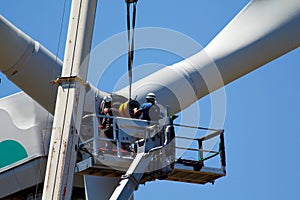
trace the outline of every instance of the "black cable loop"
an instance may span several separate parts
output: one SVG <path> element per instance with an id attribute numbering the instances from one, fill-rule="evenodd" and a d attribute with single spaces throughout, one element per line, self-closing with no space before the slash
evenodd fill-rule
<path id="1" fill-rule="evenodd" d="M 132 100 L 131 99 L 131 95 L 132 77 L 132 70 L 134 54 L 134 35 L 136 20 L 136 7 L 137 1 L 126 1 L 127 9 L 127 26 L 128 52 L 128 69 L 129 87 L 129 94 L 128 101 Z M 133 4 L 132 23 L 132 29 L 131 27 L 130 10 L 130 6 L 131 2 Z"/>
<path id="2" fill-rule="evenodd" d="M 128 53 L 127 51 L 128 57 L 128 70 L 129 86 L 129 92 L 128 101 L 130 101 L 131 96 L 131 92 L 132 76 L 132 70 L 131 72 L 132 67 L 131 52 L 130 34 L 130 28 L 131 30 L 130 26 L 131 22 L 130 24 L 130 3 L 127 2 L 127 29 L 128 45 Z"/>

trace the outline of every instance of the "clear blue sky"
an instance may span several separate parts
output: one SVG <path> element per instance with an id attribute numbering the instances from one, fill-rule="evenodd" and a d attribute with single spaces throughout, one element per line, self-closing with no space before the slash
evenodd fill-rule
<path id="1" fill-rule="evenodd" d="M 224 128 L 225 132 L 227 160 L 227 176 L 216 181 L 215 185 L 197 185 L 163 181 L 158 181 L 141 185 L 135 195 L 136 199 L 228 199 L 232 200 L 273 199 L 278 200 L 285 199 L 294 200 L 299 199 L 300 193 L 299 187 L 300 173 L 299 169 L 300 163 L 299 149 L 300 139 L 300 105 L 299 80 L 300 49 L 296 49 L 278 59 L 226 86 L 227 108 L 226 119 Z M 215 0 L 207 1 L 192 0 L 188 1 L 154 0 L 150 1 L 140 0 L 138 4 L 138 14 L 137 27 L 159 27 L 173 29 L 189 36 L 204 46 L 247 4 L 248 0 L 232 1 Z M 19 28 L 62 59 L 65 42 L 70 0 L 67 1 L 67 9 L 62 34 L 61 42 L 58 54 L 57 49 L 63 10 L 63 1 L 59 0 L 46 1 L 30 0 L 25 1 L 9 0 L 1 0 L 0 13 Z M 114 1 L 103 1 L 99 0 L 93 42 L 94 47 L 109 37 L 125 30 L 125 7 L 124 0 Z M 20 90 L 6 79 L 4 75 L 0 73 L 1 82 L 0 87 L 0 97 L 4 97 Z M 135 62 L 141 64 L 148 62 L 161 62 L 166 65 L 179 61 L 168 56 L 158 59 L 149 57 L 143 58 L 137 55 Z M 124 59 L 124 65 L 119 67 L 122 73 L 126 72 L 126 59 Z M 198 103 L 202 106 L 202 101 L 207 101 L 208 96 L 203 100 Z M 109 90 L 109 87 L 103 86 L 103 90 Z M 210 116 L 205 117 L 206 113 L 201 113 L 206 119 Z"/>

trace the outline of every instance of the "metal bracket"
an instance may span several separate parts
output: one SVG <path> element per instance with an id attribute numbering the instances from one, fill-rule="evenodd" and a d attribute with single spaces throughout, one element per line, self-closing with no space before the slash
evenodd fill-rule
<path id="1" fill-rule="evenodd" d="M 76 164 L 75 169 L 75 173 L 78 172 L 84 171 L 85 170 L 91 167 L 92 167 L 94 162 L 93 163 L 93 158 L 91 157 L 88 158 Z"/>
<path id="2" fill-rule="evenodd" d="M 67 77 L 59 77 L 55 80 L 51 81 L 50 84 L 54 84 L 58 86 L 62 85 L 62 83 L 66 83 L 79 82 L 83 85 L 86 85 L 86 82 L 81 78 L 77 76 L 71 76 Z"/>
<path id="3" fill-rule="evenodd" d="M 121 180 L 128 179 L 129 179 L 134 186 L 135 190 L 137 190 L 139 186 L 139 182 L 132 174 L 128 175 L 124 174 L 126 175 L 122 175 L 121 178 Z"/>

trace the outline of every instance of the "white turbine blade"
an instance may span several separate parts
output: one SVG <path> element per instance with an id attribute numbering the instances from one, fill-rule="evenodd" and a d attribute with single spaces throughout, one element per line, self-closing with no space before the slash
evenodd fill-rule
<path id="1" fill-rule="evenodd" d="M 7 21 L 4 17 L 0 16 L 0 71 L 4 73 L 8 78 L 25 92 L 50 112 L 54 113 L 54 108 L 57 88 L 51 86 L 50 81 L 54 80 L 60 75 L 61 71 L 62 62 L 44 47 Z"/>
<path id="2" fill-rule="evenodd" d="M 0 15 L 0 71 L 4 73 L 11 81 L 51 113 L 54 113 L 54 108 L 57 92 L 57 85 L 52 85 L 49 83 L 61 75 L 62 61 L 54 56 L 51 52 L 24 33 Z M 95 108 L 94 101 L 96 95 L 100 99 L 108 93 L 98 91 L 98 89 L 88 83 L 87 93 L 86 98 L 91 99 L 86 102 L 84 110 L 93 113 Z"/>
<path id="3" fill-rule="evenodd" d="M 254 0 L 249 3 L 207 46 L 205 50 L 217 65 L 222 75 L 225 84 L 230 82 L 281 56 L 282 55 L 300 46 L 300 0 Z"/>
<path id="4" fill-rule="evenodd" d="M 300 46 L 300 4 L 299 0 L 256 0 L 250 2 L 207 46 L 204 50 L 182 61 L 171 66 L 166 67 L 133 84 L 134 97 L 136 94 L 139 99 L 144 98 L 148 92 L 153 92 L 157 94 L 159 102 L 163 105 L 170 105 L 172 113 L 176 113 L 186 108 L 198 99 L 206 95 L 273 60 L 282 55 Z M 117 92 L 121 94 L 125 95 L 129 89 L 125 88 Z"/>

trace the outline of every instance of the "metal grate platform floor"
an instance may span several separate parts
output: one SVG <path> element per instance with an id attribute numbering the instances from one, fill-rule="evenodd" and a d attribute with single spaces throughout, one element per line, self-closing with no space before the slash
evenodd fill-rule
<path id="1" fill-rule="evenodd" d="M 157 179 L 161 180 L 165 180 L 183 182 L 189 183 L 200 184 L 214 183 L 217 179 L 222 177 L 226 175 L 226 171 L 220 168 L 215 168 L 211 167 L 187 164 L 180 162 L 175 162 L 173 171 L 168 174 L 168 176 L 155 177 L 150 173 L 145 173 L 143 177 L 139 183 L 143 184 L 148 181 L 153 181 Z M 130 162 L 126 163 L 124 162 L 122 167 L 119 167 L 118 169 L 110 167 L 100 163 L 94 164 L 91 158 L 77 164 L 77 173 L 81 174 L 98 176 L 117 177 L 122 178 L 120 177 L 126 173 L 126 165 L 130 166 Z"/>

